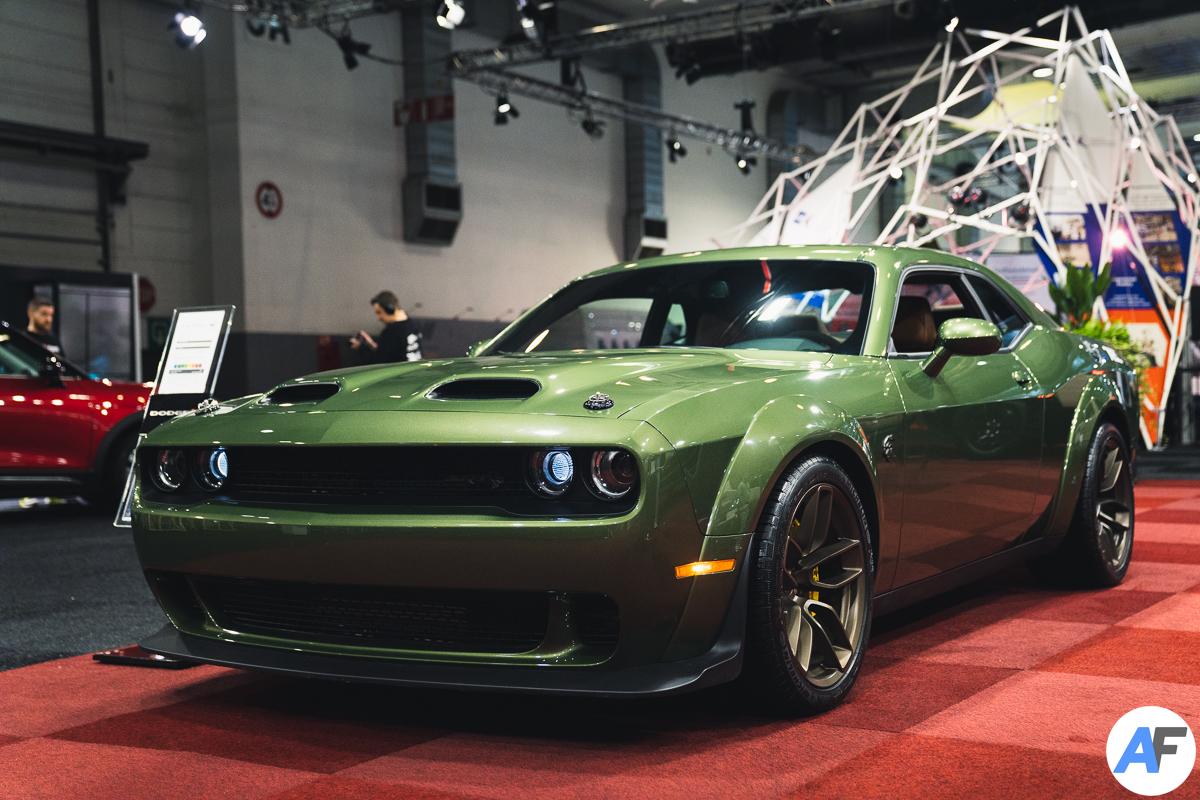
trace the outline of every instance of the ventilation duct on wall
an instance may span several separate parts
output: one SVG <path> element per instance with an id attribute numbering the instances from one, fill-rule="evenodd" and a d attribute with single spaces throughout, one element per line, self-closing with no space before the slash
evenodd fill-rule
<path id="1" fill-rule="evenodd" d="M 624 254 L 625 259 L 638 259 L 660 255 L 667 247 L 667 225 L 664 196 L 664 138 L 660 131 L 650 126 L 625 122 L 626 202 Z M 623 99 L 659 109 L 662 104 L 660 68 L 654 52 L 646 45 L 626 55 L 620 62 L 623 88 Z"/>
<path id="2" fill-rule="evenodd" d="M 403 228 L 405 241 L 437 245 L 451 245 L 463 215 L 462 188 L 457 179 L 455 141 L 453 83 L 443 68 L 450 52 L 450 33 L 438 26 L 424 4 L 408 4 L 401 9 L 404 82 L 403 121 L 407 167 L 403 185 Z"/>

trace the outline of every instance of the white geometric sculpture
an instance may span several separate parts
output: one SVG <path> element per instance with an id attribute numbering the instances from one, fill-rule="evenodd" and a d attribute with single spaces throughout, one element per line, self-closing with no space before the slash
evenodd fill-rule
<path id="1" fill-rule="evenodd" d="M 1029 239 L 1052 277 L 1058 277 L 1067 262 L 1113 265 L 1113 285 L 1097 310 L 1103 317 L 1124 322 L 1153 360 L 1143 398 L 1142 435 L 1150 447 L 1161 440 L 1167 394 L 1187 338 L 1188 288 L 1195 280 L 1200 239 L 1200 199 L 1196 170 L 1174 120 L 1151 109 L 1134 90 L 1108 30 L 1089 31 L 1077 7 L 1067 7 L 1013 33 L 949 28 L 944 42 L 936 45 L 908 83 L 859 108 L 826 153 L 779 175 L 747 220 L 723 237 L 720 245 L 855 242 L 938 247 L 986 262 L 998 245 Z M 904 180 L 900 208 L 879 227 L 878 202 L 886 185 Z M 924 92 L 937 101 L 914 114 L 910 101 Z M 998 183 L 980 198 L 971 195 L 981 181 Z M 958 172 L 947 172 L 944 163 L 951 153 L 960 165 Z"/>

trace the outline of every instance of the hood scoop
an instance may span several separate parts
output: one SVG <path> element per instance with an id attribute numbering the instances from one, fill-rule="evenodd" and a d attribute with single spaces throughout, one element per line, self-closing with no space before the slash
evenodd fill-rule
<path id="1" fill-rule="evenodd" d="M 517 378 L 471 378 L 450 381 L 437 386 L 426 395 L 429 399 L 449 401 L 464 400 L 525 400 L 537 393 L 541 388 L 539 383 L 533 380 Z"/>
<path id="2" fill-rule="evenodd" d="M 261 402 L 272 405 L 288 405 L 298 403 L 315 403 L 330 398 L 342 388 L 336 383 L 303 383 L 278 387 L 265 395 Z"/>

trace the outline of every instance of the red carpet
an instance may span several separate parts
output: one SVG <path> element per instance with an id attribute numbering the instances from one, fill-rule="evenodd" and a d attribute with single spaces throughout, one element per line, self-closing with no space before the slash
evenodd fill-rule
<path id="1" fill-rule="evenodd" d="M 1164 705 L 1200 729 L 1200 483 L 1164 482 L 1138 484 L 1139 513 L 1133 565 L 1125 585 L 1106 592 L 1058 592 L 1038 589 L 1021 570 L 881 622 L 858 685 L 845 706 L 811 721 L 786 722 L 743 711 L 737 693 L 721 690 L 654 701 L 600 702 L 501 695 L 409 691 L 277 679 L 206 667 L 177 672 L 101 665 L 83 656 L 0 673 L 0 798 L 114 798 L 429 799 L 607 797 L 698 798 L 702 797 L 907 798 L 1132 797 L 1109 775 L 1103 749 L 1111 723 L 1136 705 Z M 1200 797 L 1200 777 L 1195 774 L 1169 798 Z"/>

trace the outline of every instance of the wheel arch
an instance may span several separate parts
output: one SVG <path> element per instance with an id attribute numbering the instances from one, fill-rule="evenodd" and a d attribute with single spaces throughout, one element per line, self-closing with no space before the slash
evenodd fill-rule
<path id="1" fill-rule="evenodd" d="M 99 481 L 115 446 L 129 436 L 136 437 L 143 414 L 138 410 L 127 415 L 106 432 L 96 450 L 92 466 L 93 474 Z"/>

